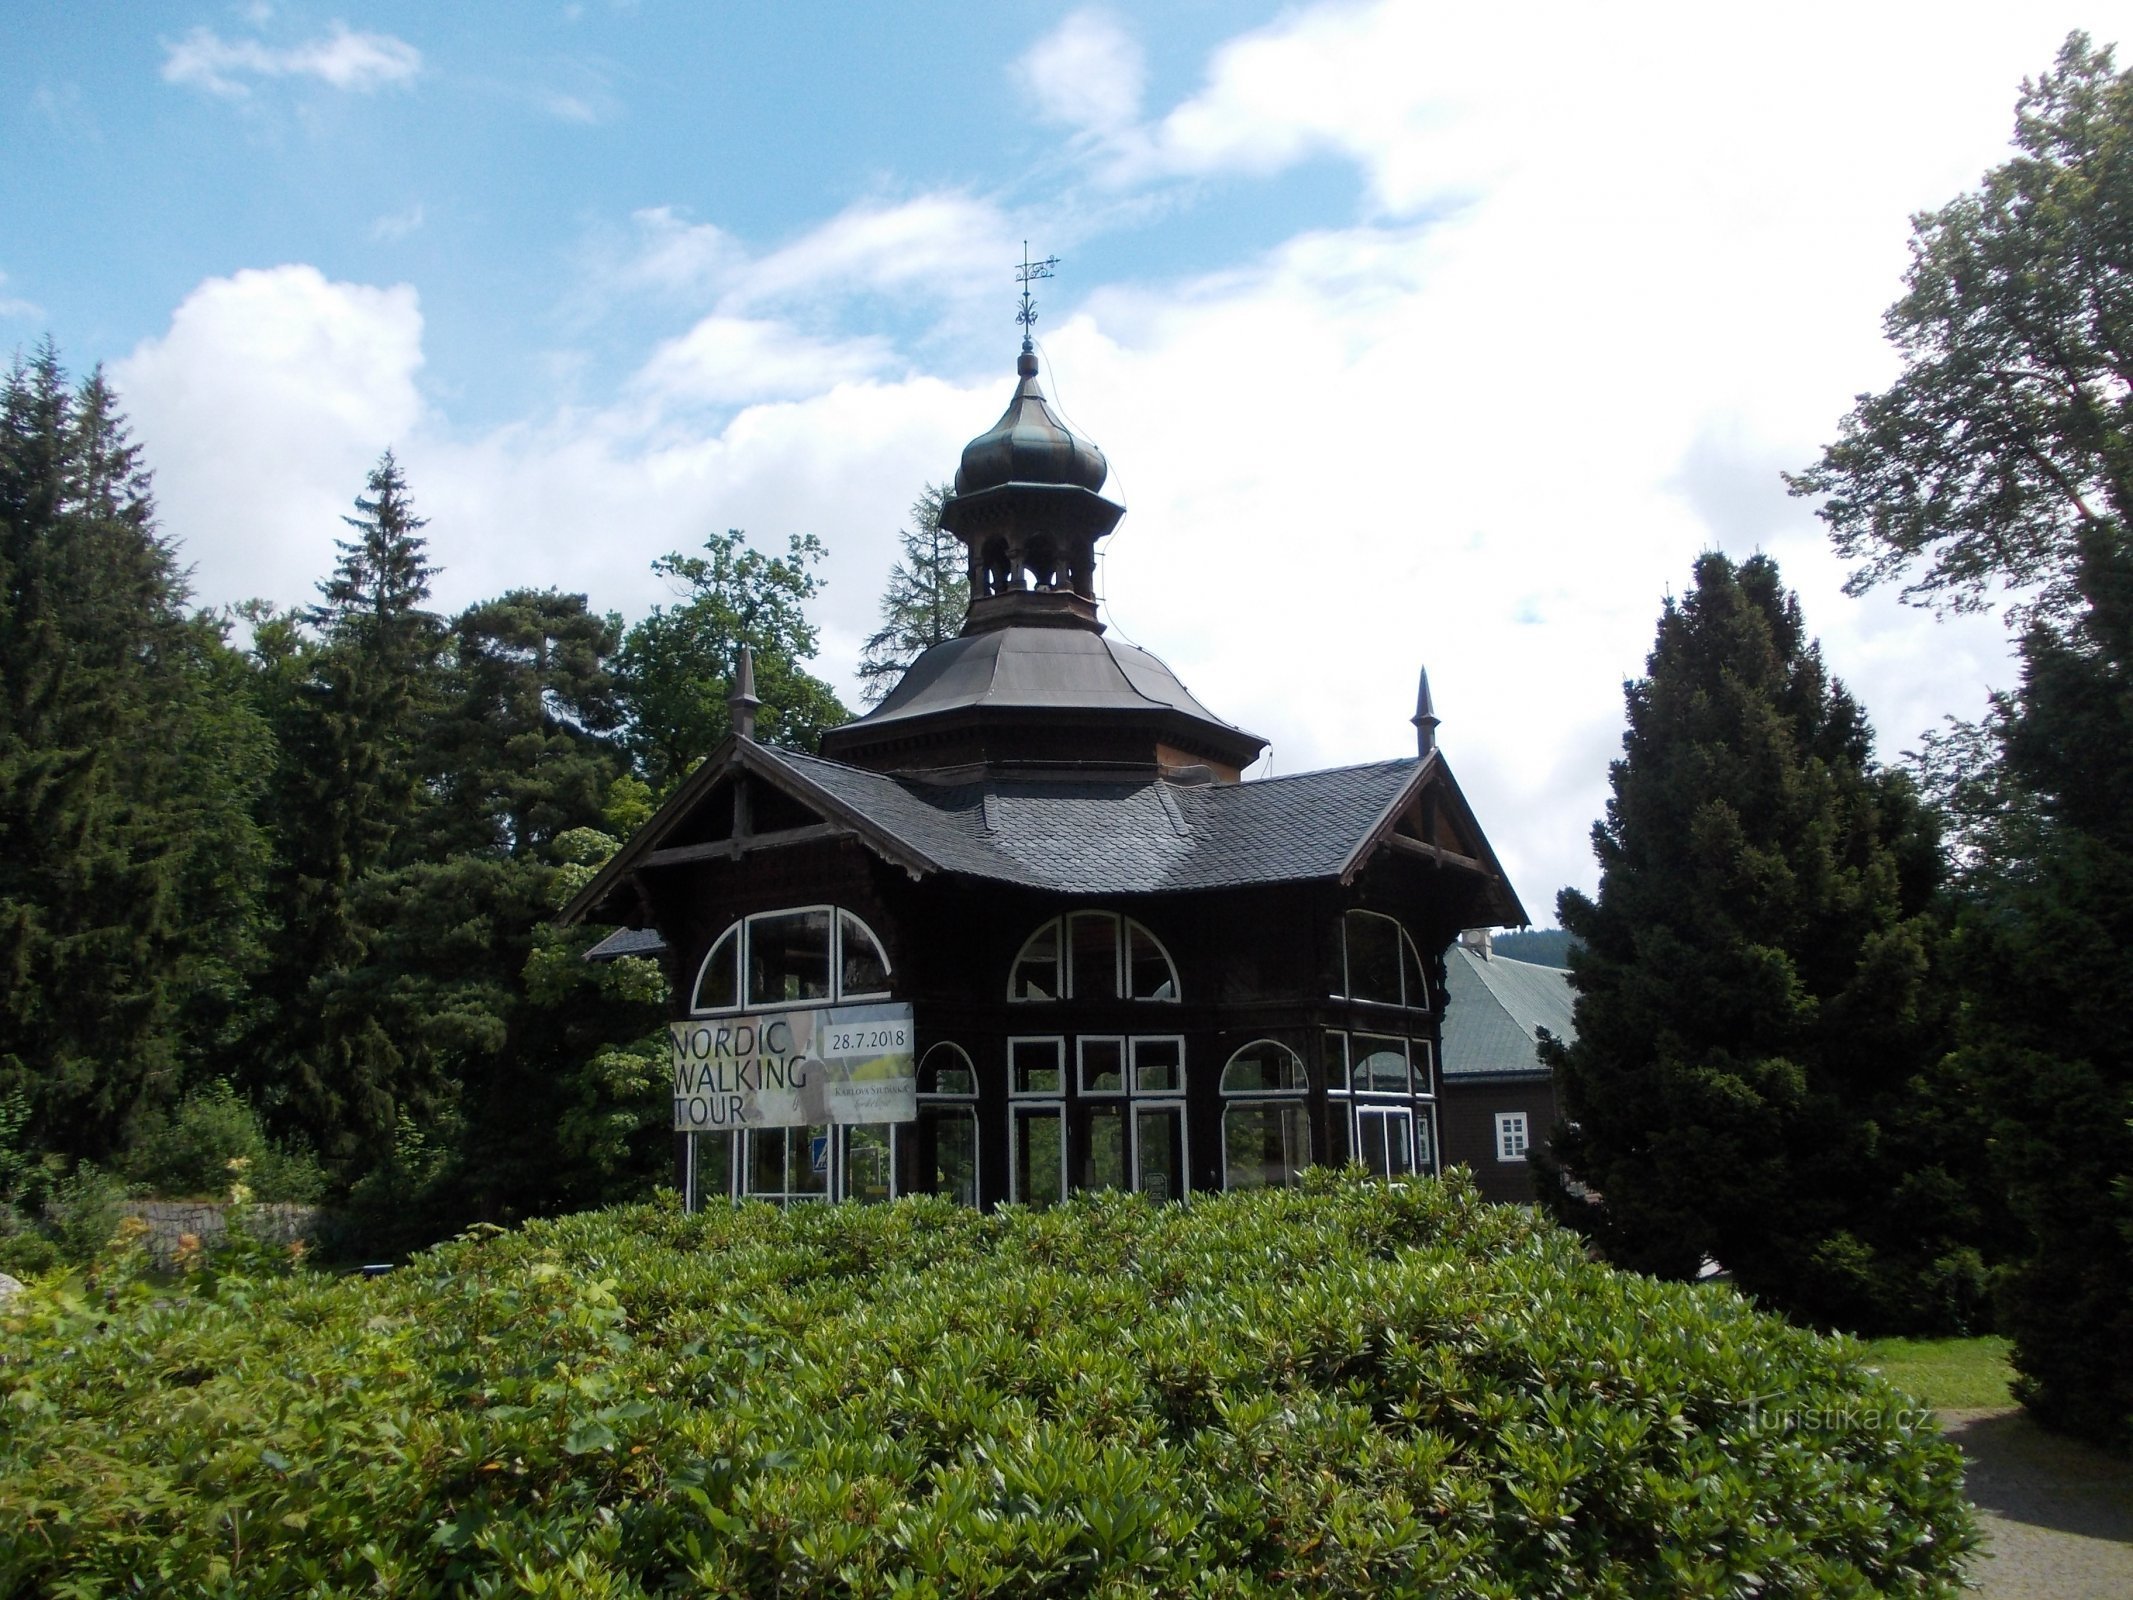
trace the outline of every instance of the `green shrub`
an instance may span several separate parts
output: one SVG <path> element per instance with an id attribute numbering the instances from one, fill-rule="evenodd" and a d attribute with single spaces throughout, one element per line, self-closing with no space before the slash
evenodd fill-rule
<path id="1" fill-rule="evenodd" d="M 126 1163 L 127 1176 L 156 1195 L 168 1198 L 220 1198 L 229 1190 L 234 1172 L 240 1172 L 256 1200 L 312 1202 L 324 1192 L 325 1178 L 314 1156 L 307 1149 L 282 1147 L 270 1141 L 255 1110 L 228 1083 L 217 1081 L 188 1093 L 172 1112 L 150 1111 L 137 1125 Z"/>
<path id="2" fill-rule="evenodd" d="M 310 1276 L 222 1285 L 211 1298 L 112 1282 L 90 1297 L 45 1292 L 0 1321 L 0 1592 L 636 1596 L 1428 1595 L 1485 1597 L 1954 1595 L 1973 1534 L 1955 1450 L 1845 1343 L 1758 1314 L 1731 1291 L 1632 1277 L 1589 1262 L 1578 1240 L 1519 1209 L 1484 1206 L 1464 1179 L 1385 1186 L 1347 1179 L 1162 1208 L 1119 1195 L 985 1217 L 927 1199 L 881 1207 L 618 1209 L 466 1237 L 375 1281 Z"/>
<path id="3" fill-rule="evenodd" d="M 74 1263 L 86 1262 L 97 1256 L 111 1241 L 125 1215 L 131 1190 L 120 1177 L 83 1161 L 68 1176 L 52 1184 L 44 1203 L 44 1224 L 61 1257 Z"/>

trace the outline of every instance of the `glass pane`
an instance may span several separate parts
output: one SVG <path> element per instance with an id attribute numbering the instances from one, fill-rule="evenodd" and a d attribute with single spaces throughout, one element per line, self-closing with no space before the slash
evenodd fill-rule
<path id="1" fill-rule="evenodd" d="M 1370 913 L 1349 912 L 1344 919 L 1347 951 L 1348 994 L 1352 998 L 1400 1004 L 1400 927 L 1390 919 Z"/>
<path id="2" fill-rule="evenodd" d="M 830 996 L 830 914 L 825 908 L 762 915 L 749 919 L 747 1003 L 752 1006 L 775 1005 L 826 999 Z"/>
<path id="3" fill-rule="evenodd" d="M 1181 1093 L 1183 1085 L 1182 1041 L 1175 1038 L 1133 1039 L 1132 1049 L 1136 1088 L 1141 1093 Z"/>
<path id="4" fill-rule="evenodd" d="M 967 1108 L 922 1108 L 920 1115 L 922 1137 L 930 1149 L 932 1192 L 973 1208 L 978 1204 L 977 1171 L 977 1123 L 975 1111 Z"/>
<path id="5" fill-rule="evenodd" d="M 1118 919 L 1110 913 L 1077 913 L 1069 918 L 1072 954 L 1070 995 L 1079 1000 L 1118 998 L 1119 933 Z"/>
<path id="6" fill-rule="evenodd" d="M 1404 1176 L 1413 1170 L 1411 1123 L 1410 1114 L 1404 1110 L 1377 1109 L 1365 1107 L 1358 1111 L 1359 1139 L 1363 1163 L 1373 1175 L 1390 1178 Z"/>
<path id="7" fill-rule="evenodd" d="M 1434 1048 L 1430 1041 L 1416 1039 L 1408 1042 L 1413 1075 L 1413 1087 L 1416 1094 L 1426 1097 L 1434 1097 L 1436 1089 L 1433 1070 Z"/>
<path id="8" fill-rule="evenodd" d="M 1115 1038 L 1083 1038 L 1078 1041 L 1080 1064 L 1080 1084 L 1083 1092 L 1123 1092 L 1125 1086 L 1123 1041 Z"/>
<path id="9" fill-rule="evenodd" d="M 1060 925 L 1056 919 L 1041 927 L 1029 940 L 1018 957 L 1011 976 L 1010 998 L 1016 1000 L 1046 1001 L 1058 998 L 1062 992 L 1059 977 L 1060 954 L 1059 941 Z"/>
<path id="10" fill-rule="evenodd" d="M 841 995 L 846 998 L 888 992 L 888 962 L 872 934 L 859 919 L 847 912 L 840 912 L 841 964 Z"/>
<path id="11" fill-rule="evenodd" d="M 1327 1085 L 1329 1092 L 1345 1092 L 1350 1086 L 1348 1072 L 1348 1042 L 1345 1034 L 1328 1033 L 1325 1038 Z"/>
<path id="12" fill-rule="evenodd" d="M 793 1196 L 826 1196 L 829 1191 L 829 1175 L 831 1128 L 825 1124 L 811 1127 L 787 1129 L 793 1147 L 788 1157 L 788 1171 Z"/>
<path id="13" fill-rule="evenodd" d="M 1126 1118 L 1124 1105 L 1115 1103 L 1092 1108 L 1089 1113 L 1089 1151 L 1080 1187 L 1091 1189 L 1125 1189 L 1130 1187 L 1130 1172 L 1126 1144 Z"/>
<path id="14" fill-rule="evenodd" d="M 1416 1111 L 1414 1129 L 1418 1158 L 1418 1170 L 1430 1173 L 1438 1171 L 1434 1141 L 1433 1117 L 1429 1109 L 1423 1108 Z"/>
<path id="15" fill-rule="evenodd" d="M 1273 1041 L 1259 1041 L 1237 1052 L 1225 1067 L 1221 1081 L 1223 1094 L 1244 1094 L 1302 1092 L 1306 1086 L 1302 1063 L 1294 1052 Z"/>
<path id="16" fill-rule="evenodd" d="M 726 1132 L 709 1133 L 694 1132 L 686 1136 L 691 1140 L 693 1189 L 693 1204 L 698 1207 L 728 1201 L 731 1197 L 731 1152 L 733 1135 Z"/>
<path id="17" fill-rule="evenodd" d="M 1181 1106 L 1136 1108 L 1136 1155 L 1139 1192 L 1162 1202 L 1183 1199 L 1185 1192 L 1184 1147 Z"/>
<path id="18" fill-rule="evenodd" d="M 1340 1168 L 1359 1158 L 1354 1147 L 1352 1103 L 1344 1099 L 1329 1099 L 1327 1109 L 1328 1150 L 1325 1164 Z"/>
<path id="19" fill-rule="evenodd" d="M 785 1174 L 787 1143 L 782 1129 L 755 1129 L 747 1134 L 749 1158 L 746 1174 L 748 1194 L 776 1198 L 785 1194 Z"/>
<path id="20" fill-rule="evenodd" d="M 1129 920 L 1127 924 L 1129 994 L 1133 999 L 1176 1000 L 1179 996 L 1175 971 L 1164 949 L 1145 928 Z"/>
<path id="21" fill-rule="evenodd" d="M 1020 1111 L 1014 1117 L 1014 1200 L 1040 1208 L 1055 1204 L 1062 1198 L 1064 1179 L 1064 1120 L 1062 1111 L 1051 1109 L 1040 1111 Z"/>
<path id="22" fill-rule="evenodd" d="M 1410 1008 L 1427 1009 L 1429 1005 L 1427 989 L 1419 962 L 1419 955 L 1412 941 L 1403 933 L 1401 939 L 1404 1004 Z"/>
<path id="23" fill-rule="evenodd" d="M 1366 1091 L 1408 1093 L 1410 1088 L 1405 1040 L 1357 1034 L 1354 1038 L 1354 1088 L 1359 1092 Z"/>
<path id="24" fill-rule="evenodd" d="M 700 974 L 692 1008 L 698 1011 L 733 1009 L 739 1006 L 739 970 L 738 965 L 740 924 L 736 924 L 722 935 L 713 947 Z"/>
<path id="25" fill-rule="evenodd" d="M 1308 1159 L 1308 1129 L 1304 1105 L 1292 1101 L 1228 1106 L 1224 1113 L 1225 1157 L 1225 1187 L 1233 1189 L 1294 1184 Z"/>
<path id="26" fill-rule="evenodd" d="M 1057 1094 L 1063 1092 L 1061 1064 L 1063 1041 L 1056 1039 L 1024 1039 L 1010 1041 L 1011 1089 L 1016 1094 L 1044 1093 Z"/>
<path id="27" fill-rule="evenodd" d="M 974 1069 L 966 1053 L 958 1045 L 943 1041 L 930 1048 L 922 1060 L 918 1075 L 918 1092 L 922 1094 L 961 1095 L 975 1095 L 977 1091 Z"/>
<path id="28" fill-rule="evenodd" d="M 865 1203 L 885 1201 L 893 1197 L 893 1127 L 886 1124 L 854 1125 L 846 1130 L 846 1198 Z"/>

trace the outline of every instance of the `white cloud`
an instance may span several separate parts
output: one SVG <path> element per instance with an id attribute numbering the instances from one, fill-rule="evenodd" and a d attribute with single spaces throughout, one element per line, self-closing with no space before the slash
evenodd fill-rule
<path id="1" fill-rule="evenodd" d="M 422 322 L 415 290 L 331 282 L 311 266 L 293 265 L 206 280 L 178 307 L 164 336 L 142 342 L 110 374 L 152 465 L 166 530 L 181 539 L 181 558 L 195 565 L 196 600 L 217 605 L 256 595 L 291 604 L 308 603 L 332 563 L 344 513 L 380 451 L 410 437 L 424 418 L 415 378 L 422 364 Z"/>
<path id="2" fill-rule="evenodd" d="M 1017 62 L 1016 75 L 1035 97 L 1040 111 L 1051 120 L 1082 130 L 1105 134 L 1125 127 L 1138 117 L 1147 74 L 1141 48 L 1114 19 L 1101 11 L 1083 10 L 1072 14 Z"/>
<path id="3" fill-rule="evenodd" d="M 380 242 L 396 242 L 413 234 L 425 224 L 425 208 L 418 203 L 406 210 L 381 216 L 374 221 L 370 230 L 370 238 Z"/>
<path id="4" fill-rule="evenodd" d="M 161 76 L 168 82 L 200 88 L 223 97 L 238 98 L 250 93 L 248 78 L 309 77 L 341 91 L 364 93 L 409 84 L 421 71 L 422 57 L 416 47 L 392 35 L 353 31 L 336 21 L 325 36 L 305 43 L 277 48 L 257 39 L 225 39 L 207 27 L 197 27 L 175 44 L 167 44 Z"/>
<path id="5" fill-rule="evenodd" d="M 5 292 L 8 276 L 5 272 L 0 272 L 0 319 L 17 320 L 40 320 L 44 315 L 42 308 L 29 300 L 9 295 Z"/>
<path id="6" fill-rule="evenodd" d="M 828 342 L 799 331 L 784 322 L 715 315 L 701 320 L 686 334 L 659 346 L 638 376 L 638 386 L 661 402 L 724 405 L 821 393 L 839 384 L 876 373 L 888 362 L 893 351 L 880 337 Z"/>

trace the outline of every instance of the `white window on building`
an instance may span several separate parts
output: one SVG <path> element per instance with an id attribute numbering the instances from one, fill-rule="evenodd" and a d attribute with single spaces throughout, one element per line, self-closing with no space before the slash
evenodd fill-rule
<path id="1" fill-rule="evenodd" d="M 1011 965 L 1008 999 L 1019 1002 L 1046 1002 L 1060 999 L 1177 1001 L 1180 996 L 1175 965 L 1160 942 L 1140 923 L 1112 912 L 1076 912 L 1044 923 L 1029 937 Z"/>
<path id="2" fill-rule="evenodd" d="M 1502 1162 L 1521 1162 L 1526 1160 L 1529 1146 L 1527 1113 L 1520 1111 L 1495 1113 L 1497 1157 Z"/>

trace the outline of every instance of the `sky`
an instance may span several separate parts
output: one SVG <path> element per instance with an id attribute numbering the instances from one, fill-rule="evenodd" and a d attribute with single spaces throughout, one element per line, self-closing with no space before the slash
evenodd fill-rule
<path id="1" fill-rule="evenodd" d="M 1126 514 L 1098 575 L 1108 627 L 1166 660 L 1205 705 L 1272 741 L 1255 777 L 1411 753 L 1416 670 L 1428 666 L 1445 755 L 1536 924 L 1553 923 L 1558 889 L 1595 886 L 1589 837 L 1660 608 L 1705 549 L 1776 557 L 1835 673 L 1862 699 L 1889 760 L 2014 677 L 1998 618 L 1935 618 L 1882 591 L 1852 599 L 1821 525 L 1778 476 L 1812 462 L 1856 396 L 1898 372 L 1879 320 L 1901 289 L 1912 215 L 1949 202 L 2007 156 L 2016 95 L 2073 30 L 2133 42 L 2133 1 L 1742 6 L 1164 0 L 1136 6 L 605 0 L 316 5 L 17 0 L 0 63 L 0 341 L 20 353 L 50 336 L 71 371 L 105 367 L 154 472 L 159 514 L 203 605 L 309 602 L 370 465 L 392 448 L 426 517 L 440 610 L 525 587 L 559 587 L 632 619 L 673 598 L 650 563 L 731 526 L 771 549 L 804 532 L 826 544 L 817 670 L 857 706 L 854 667 L 911 503 L 1001 411 L 1014 387 L 1016 262 L 1056 255 L 1035 328 L 1047 386 L 1067 420 L 1105 449 Z"/>

